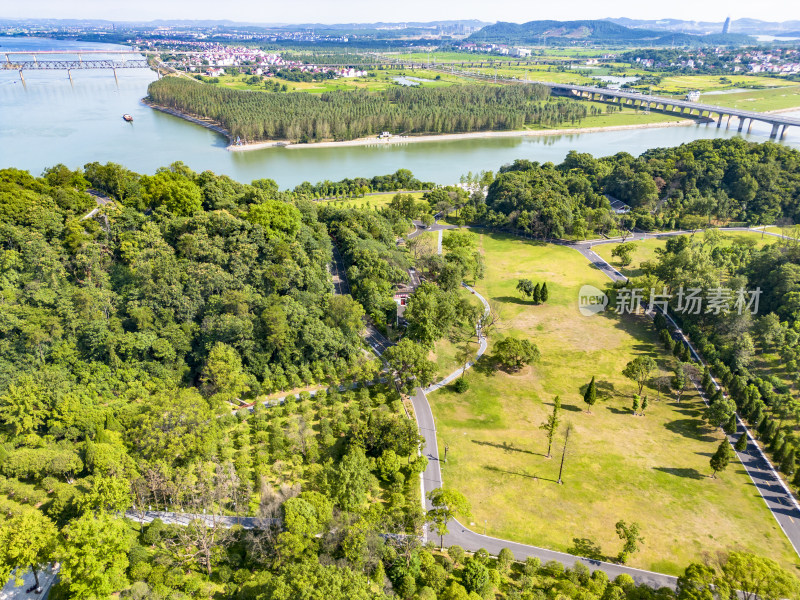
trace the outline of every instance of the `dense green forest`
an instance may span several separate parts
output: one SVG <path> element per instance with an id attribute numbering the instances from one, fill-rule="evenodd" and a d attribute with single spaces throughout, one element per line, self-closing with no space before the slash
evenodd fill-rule
<path id="1" fill-rule="evenodd" d="M 754 591 L 746 572 L 758 572 L 762 598 L 797 598 L 796 580 L 770 561 L 735 552 L 687 569 L 676 591 L 638 586 L 625 574 L 610 582 L 604 572 L 537 561 L 515 562 L 511 553 L 466 555 L 458 546 L 442 552 L 418 539 L 424 522 L 441 523 L 441 507 L 426 515 L 420 507 L 419 476 L 428 462 L 417 454 L 420 437 L 394 386 L 375 381 L 382 366 L 360 338 L 365 315 L 380 327 L 394 318 L 393 290 L 414 263 L 427 280 L 408 302 L 406 338 L 384 355 L 390 374 L 429 382 L 436 366 L 426 359 L 430 344 L 454 331 L 472 328 L 481 310 L 455 293 L 461 282 L 481 279 L 483 260 L 471 233 L 448 235 L 444 257 L 395 243 L 410 227 L 409 219 L 436 212 L 457 220 L 551 237 L 637 225 L 666 228 L 682 222 L 733 219 L 755 222 L 797 218 L 799 153 L 774 145 L 715 140 L 650 151 L 638 158 L 625 154 L 599 159 L 573 152 L 561 166 L 520 161 L 474 178 L 474 192 L 420 182 L 403 169 L 391 175 L 302 185 L 288 192 L 267 178 L 244 184 L 210 172 L 196 173 L 180 162 L 144 176 L 114 164 L 91 163 L 76 172 L 59 165 L 37 177 L 15 169 L 0 170 L 0 547 L 0 581 L 14 568 L 60 562 L 62 571 L 51 598 L 207 598 L 338 600 L 342 598 L 586 600 L 729 600 L 732 590 Z M 712 233 L 672 240 L 645 271 L 646 283 L 759 286 L 764 292 L 759 316 L 691 317 L 684 323 L 736 403 L 788 475 L 796 471 L 800 417 L 795 403 L 800 352 L 800 256 L 796 242 L 780 242 L 758 250 L 748 242 L 722 247 Z M 420 200 L 401 193 L 384 209 L 344 208 L 337 201 L 313 202 L 314 197 L 430 187 Z M 187 525 L 134 522 L 145 508 L 208 515 Z M 334 295 L 328 269 L 336 251 L 346 267 L 353 295 Z M 615 216 L 604 196 L 612 191 L 634 207 L 629 215 Z M 305 390 L 281 403 L 252 402 L 259 396 L 293 388 Z M 258 516 L 256 528 L 226 527 L 223 516 Z M 711 419 L 726 417 L 732 406 L 718 396 Z M 88 188 L 110 197 L 115 203 L 100 207 Z M 417 372 L 403 371 L 400 362 L 417 362 Z"/>
<path id="2" fill-rule="evenodd" d="M 488 194 L 477 193 L 461 205 L 456 221 L 516 231 L 542 238 L 563 237 L 581 238 L 593 234 L 604 234 L 614 229 L 635 227 L 647 231 L 681 228 L 694 230 L 704 225 L 755 225 L 800 222 L 800 151 L 773 143 L 753 143 L 734 138 L 695 141 L 676 147 L 649 150 L 638 157 L 622 152 L 609 157 L 595 158 L 589 154 L 570 151 L 561 164 L 531 162 L 523 159 L 501 168 L 488 187 Z M 619 199 L 630 207 L 630 212 L 618 216 L 611 211 L 608 197 Z"/>
<path id="3" fill-rule="evenodd" d="M 149 99 L 159 105 L 212 119 L 222 124 L 234 139 L 238 137 L 248 141 L 277 139 L 304 142 L 332 139 L 339 141 L 375 135 L 387 131 L 398 134 L 431 133 L 435 134 L 491 130 L 518 130 L 527 125 L 557 126 L 563 123 L 576 123 L 588 115 L 586 106 L 576 101 L 549 98 L 549 88 L 540 85 L 514 86 L 467 85 L 438 88 L 400 86 L 379 92 L 355 91 L 335 91 L 322 94 L 292 93 L 265 94 L 219 88 L 176 77 L 167 77 L 150 84 L 148 88 Z"/>

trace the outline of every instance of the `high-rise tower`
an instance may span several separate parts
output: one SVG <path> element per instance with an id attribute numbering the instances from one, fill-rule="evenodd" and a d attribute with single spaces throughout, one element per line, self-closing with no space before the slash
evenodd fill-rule
<path id="1" fill-rule="evenodd" d="M 729 33 L 730 24 L 731 20 L 730 16 L 728 16 L 725 21 L 723 26 L 722 33 L 724 35 Z"/>

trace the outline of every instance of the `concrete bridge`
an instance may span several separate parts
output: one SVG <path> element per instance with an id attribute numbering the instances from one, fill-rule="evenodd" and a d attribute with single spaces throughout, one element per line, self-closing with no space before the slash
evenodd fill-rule
<path id="1" fill-rule="evenodd" d="M 787 127 L 800 125 L 800 118 L 751 111 L 645 94 L 635 92 L 569 84 L 559 84 L 551 82 L 532 82 L 547 86 L 557 95 L 585 98 L 591 100 L 638 107 L 649 110 L 657 110 L 681 115 L 692 116 L 716 120 L 718 129 L 722 125 L 723 119 L 727 119 L 726 128 L 730 127 L 731 117 L 739 118 L 737 131 L 741 132 L 747 122 L 747 133 L 751 129 L 753 121 L 761 121 L 772 126 L 770 139 L 785 139 Z"/>

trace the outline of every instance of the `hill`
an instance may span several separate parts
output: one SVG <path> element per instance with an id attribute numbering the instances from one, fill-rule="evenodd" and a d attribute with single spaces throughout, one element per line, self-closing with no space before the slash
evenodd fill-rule
<path id="1" fill-rule="evenodd" d="M 519 44 L 540 44 L 544 43 L 557 44 L 583 42 L 622 44 L 675 45 L 735 44 L 751 42 L 751 38 L 743 35 L 708 35 L 704 36 L 682 33 L 671 33 L 641 28 L 631 28 L 606 20 L 588 20 L 566 21 L 540 20 L 521 24 L 501 22 L 485 27 L 468 38 L 473 41 Z"/>

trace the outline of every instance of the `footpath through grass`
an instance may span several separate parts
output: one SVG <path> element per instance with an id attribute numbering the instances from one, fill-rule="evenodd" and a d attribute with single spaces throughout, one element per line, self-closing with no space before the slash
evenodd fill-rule
<path id="1" fill-rule="evenodd" d="M 633 416 L 630 408 L 635 386 L 620 374 L 626 363 L 638 355 L 653 355 L 665 375 L 672 359 L 661 354 L 652 328 L 644 318 L 618 317 L 608 313 L 591 317 L 581 317 L 577 307 L 578 290 L 584 283 L 603 288 L 609 280 L 573 249 L 483 233 L 480 238 L 487 265 L 487 277 L 476 286 L 499 314 L 499 327 L 491 333 L 489 345 L 510 334 L 534 340 L 543 355 L 540 363 L 512 375 L 479 367 L 466 373 L 471 389 L 459 396 L 449 387 L 430 396 L 437 427 L 441 454 L 448 443 L 448 463 L 442 465 L 445 484 L 464 493 L 473 506 L 472 528 L 493 536 L 586 555 L 616 556 L 622 547 L 614 526 L 619 519 L 640 524 L 645 543 L 629 562 L 633 566 L 678 575 L 690 561 L 701 561 L 706 553 L 744 548 L 794 566 L 797 557 L 741 465 L 733 462 L 717 479 L 710 479 L 709 459 L 722 439 L 722 433 L 705 427 L 701 419 L 701 400 L 689 393 L 680 404 L 652 387 L 645 389 L 651 403 L 645 416 Z M 546 439 L 539 426 L 550 412 L 556 394 L 563 400 L 562 425 L 554 442 L 552 459 L 545 458 Z M 551 300 L 539 307 L 521 299 L 515 289 L 518 278 L 547 282 Z M 588 414 L 580 389 L 596 375 L 601 398 Z M 567 422 L 574 427 L 565 461 L 562 485 L 556 484 Z"/>

